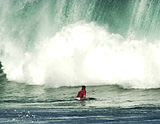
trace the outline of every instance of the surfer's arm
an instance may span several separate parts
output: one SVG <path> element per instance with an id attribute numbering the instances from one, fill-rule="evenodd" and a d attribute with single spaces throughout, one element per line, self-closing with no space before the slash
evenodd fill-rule
<path id="1" fill-rule="evenodd" d="M 83 95 L 83 99 L 85 99 L 85 95 Z"/>

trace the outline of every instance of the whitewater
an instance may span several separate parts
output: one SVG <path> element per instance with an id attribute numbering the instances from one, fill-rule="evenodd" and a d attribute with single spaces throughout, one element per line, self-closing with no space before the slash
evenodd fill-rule
<path id="1" fill-rule="evenodd" d="M 160 78 L 160 27 L 159 23 L 160 15 L 160 0 L 137 0 L 133 1 L 123 0 L 82 0 L 84 1 L 75 0 L 0 0 L 0 123 L 95 123 L 159 123 L 159 114 L 160 102 L 159 98 Z M 87 97 L 97 98 L 97 101 L 87 101 L 79 102 L 74 100 L 82 85 L 86 85 L 87 89 Z"/>
<path id="2" fill-rule="evenodd" d="M 81 21 L 69 22 L 58 28 L 52 24 L 59 23 L 61 17 L 56 17 L 57 16 L 63 16 L 64 12 L 59 13 L 55 15 L 56 21 L 51 23 L 48 16 L 51 16 L 48 9 L 53 1 L 48 1 L 48 3 L 43 2 L 39 2 L 39 4 L 34 7 L 37 1 L 18 2 L 16 7 L 12 6 L 12 2 L 7 1 L 0 5 L 7 4 L 8 10 L 6 8 L 1 10 L 1 45 L 1 61 L 4 67 L 4 71 L 7 75 L 7 79 L 11 81 L 21 82 L 36 85 L 45 85 L 53 87 L 66 86 L 73 86 L 85 84 L 86 85 L 106 85 L 115 84 L 129 88 L 159 88 L 160 84 L 159 82 L 160 64 L 160 48 L 159 39 L 153 40 L 149 38 L 136 38 L 135 34 L 129 30 L 126 36 L 110 31 L 108 24 L 98 25 L 95 21 L 89 22 L 86 20 Z M 77 12 L 67 14 L 69 17 L 65 21 L 76 18 L 80 12 L 76 9 L 77 1 L 73 1 L 66 4 L 72 4 L 71 8 L 66 8 L 69 12 L 73 9 Z M 55 1 L 56 7 L 56 12 L 61 4 L 63 10 L 67 5 L 61 1 Z M 147 10 L 139 10 L 137 16 L 137 24 L 141 15 Z M 41 6 L 40 10 L 34 13 L 30 9 L 31 7 L 35 12 L 37 6 Z M 141 1 L 138 9 L 145 9 L 145 2 L 141 8 Z M 90 4 L 94 4 L 89 9 L 93 9 L 95 2 L 90 2 Z M 65 23 L 62 19 L 60 23 Z M 134 21 L 132 18 L 131 25 Z M 10 8 L 13 12 L 9 12 Z M 15 24 L 11 24 L 18 20 Z M 7 14 L 12 17 L 7 17 Z M 85 10 L 88 12 L 92 10 Z M 39 17 L 37 20 L 35 16 Z M 80 7 L 83 5 L 77 5 Z M 4 24 L 12 23 L 8 25 Z M 22 15 L 27 14 L 29 15 Z"/>

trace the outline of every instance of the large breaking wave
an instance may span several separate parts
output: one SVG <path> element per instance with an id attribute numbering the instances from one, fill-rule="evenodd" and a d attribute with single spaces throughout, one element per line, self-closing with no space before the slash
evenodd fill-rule
<path id="1" fill-rule="evenodd" d="M 49 1 L 44 2 L 36 0 L 33 1 L 26 0 L 22 1 L 10 1 L 0 2 L 1 6 L 1 20 L 0 24 L 1 28 L 0 33 L 0 52 L 0 59 L 3 65 L 4 71 L 7 75 L 8 80 L 36 85 L 46 85 L 50 87 L 85 85 L 109 85 L 116 84 L 128 88 L 160 88 L 160 44 L 158 36 L 159 32 L 157 25 L 158 15 L 158 4 L 153 11 L 153 6 L 157 2 L 140 0 L 142 1 L 129 2 L 119 1 L 106 2 L 102 0 L 97 5 L 97 1 L 85 1 L 80 4 L 77 0 L 67 1 Z M 121 8 L 127 5 L 131 7 L 128 12 L 120 17 Z M 132 13 L 130 19 L 123 20 L 122 17 L 125 17 L 131 13 Z M 115 8 L 119 3 L 122 6 L 117 10 Z M 153 27 L 157 31 L 153 34 Z M 151 13 L 153 18 L 149 20 Z M 146 25 L 142 24 L 142 22 L 148 23 Z M 109 8 L 110 4 L 114 8 Z M 102 7 L 99 11 L 96 9 Z M 126 6 L 124 10 L 128 9 Z"/>

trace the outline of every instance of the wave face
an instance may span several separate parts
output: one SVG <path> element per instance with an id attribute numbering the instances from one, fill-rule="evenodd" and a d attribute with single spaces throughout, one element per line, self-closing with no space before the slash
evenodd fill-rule
<path id="1" fill-rule="evenodd" d="M 33 85 L 45 85 L 51 87 L 86 85 L 119 85 L 125 88 L 160 88 L 160 52 L 159 31 L 160 27 L 159 23 L 160 15 L 160 0 L 137 0 L 133 1 L 123 0 L 113 0 L 109 1 L 103 0 L 84 0 L 80 2 L 77 0 L 25 0 L 8 0 L 4 1 L 0 1 L 0 60 L 2 62 L 4 71 L 7 75 L 7 80 L 25 83 Z"/>

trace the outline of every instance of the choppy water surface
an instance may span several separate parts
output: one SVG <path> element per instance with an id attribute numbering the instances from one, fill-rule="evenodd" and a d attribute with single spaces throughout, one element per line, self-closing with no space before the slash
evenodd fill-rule
<path id="1" fill-rule="evenodd" d="M 124 89 L 118 86 L 87 86 L 87 97 L 94 97 L 98 100 L 84 101 L 78 101 L 74 100 L 74 99 L 81 87 L 69 87 L 51 88 L 47 88 L 44 86 L 33 86 L 11 82 L 5 82 L 5 85 L 1 84 L 0 117 L 0 123 L 158 123 L 160 116 L 159 117 L 160 111 L 160 104 L 159 89 Z"/>

